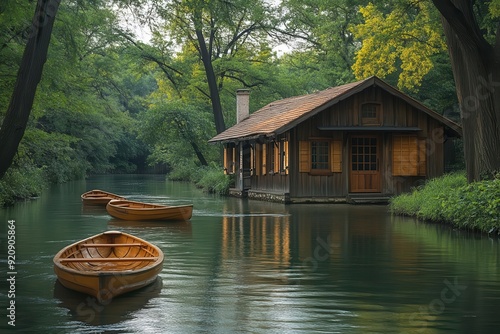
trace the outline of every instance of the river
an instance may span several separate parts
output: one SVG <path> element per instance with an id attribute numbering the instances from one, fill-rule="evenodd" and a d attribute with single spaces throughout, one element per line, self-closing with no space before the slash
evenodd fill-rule
<path id="1" fill-rule="evenodd" d="M 388 214 L 386 206 L 358 206 L 323 204 L 291 205 L 228 198 L 206 194 L 189 184 L 167 181 L 160 175 L 100 176 L 50 187 L 39 198 L 0 210 L 1 270 L 1 332 L 70 333 L 500 333 L 500 252 L 498 239 Z M 87 296 L 64 288 L 58 283 L 52 267 L 52 257 L 66 245 L 106 230 L 119 230 L 136 235 L 159 246 L 165 254 L 164 267 L 157 281 L 148 287 L 116 298 L 108 305 L 99 305 Z M 194 212 L 191 221 L 170 223 L 166 222 L 136 223 L 117 220 L 110 217 L 103 208 L 82 207 L 80 194 L 91 189 L 103 189 L 140 201 L 171 204 L 194 203 Z M 15 235 L 15 260 L 11 268 L 8 262 L 8 235 Z"/>

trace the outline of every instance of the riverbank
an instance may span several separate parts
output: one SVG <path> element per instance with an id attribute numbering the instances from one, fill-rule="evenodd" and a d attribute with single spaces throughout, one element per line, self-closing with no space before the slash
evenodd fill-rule
<path id="1" fill-rule="evenodd" d="M 500 230 L 500 176 L 492 180 L 476 182 L 468 184 L 464 173 L 453 173 L 429 181 L 423 186 L 416 189 L 411 193 L 403 194 L 392 199 L 390 203 L 390 209 L 394 214 L 413 216 L 425 220 L 448 223 L 462 229 L 475 230 L 492 233 Z"/>

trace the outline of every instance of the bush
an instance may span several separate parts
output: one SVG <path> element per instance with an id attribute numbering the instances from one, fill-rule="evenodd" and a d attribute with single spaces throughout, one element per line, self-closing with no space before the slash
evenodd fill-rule
<path id="1" fill-rule="evenodd" d="M 442 208 L 441 209 L 443 220 L 451 222 L 462 228 L 478 229 L 484 231 L 488 231 L 494 228 L 500 227 L 500 178 L 489 181 L 484 181 L 472 183 L 459 189 L 450 196 L 440 198 Z"/>
<path id="2" fill-rule="evenodd" d="M 441 206 L 438 199 L 449 194 L 453 190 L 466 185 L 467 181 L 465 175 L 462 173 L 452 173 L 439 178 L 428 180 L 426 184 L 415 189 L 409 194 L 403 194 L 392 199 L 390 205 L 392 212 L 406 215 L 417 216 L 423 219 L 440 220 L 440 216 Z"/>
<path id="3" fill-rule="evenodd" d="M 193 183 L 198 187 L 209 193 L 217 193 L 215 194 L 225 195 L 229 193 L 229 189 L 234 182 L 234 180 L 230 175 L 225 175 L 222 168 L 216 164 L 212 164 L 209 166 L 197 166 L 188 164 L 183 166 L 176 166 L 167 176 L 169 180 L 178 181 L 188 181 Z"/>
<path id="4" fill-rule="evenodd" d="M 179 164 L 173 167 L 167 176 L 168 179 L 174 181 L 186 181 L 195 183 L 199 180 L 200 176 L 198 171 L 200 167 L 198 167 L 194 164 Z"/>
<path id="5" fill-rule="evenodd" d="M 404 194 L 391 199 L 390 208 L 393 213 L 415 216 L 422 219 L 450 223 L 461 228 L 488 231 L 494 228 L 500 228 L 500 178 L 468 184 L 464 173 L 453 173 L 427 182 L 423 187 L 416 189 L 410 194 Z"/>
<path id="6" fill-rule="evenodd" d="M 43 169 L 37 168 L 30 166 L 26 166 L 21 168 L 16 168 L 12 167 L 8 169 L 6 173 L 0 181 L 0 206 L 12 205 L 17 201 L 37 196 L 39 196 L 45 186 L 47 186 L 45 174 Z"/>
<path id="7" fill-rule="evenodd" d="M 221 167 L 217 166 L 213 166 L 202 169 L 200 174 L 202 175 L 200 179 L 196 184 L 199 187 L 210 193 L 214 193 L 222 195 L 226 195 L 229 193 L 229 189 L 233 183 L 233 179 L 230 175 L 225 175 Z"/>

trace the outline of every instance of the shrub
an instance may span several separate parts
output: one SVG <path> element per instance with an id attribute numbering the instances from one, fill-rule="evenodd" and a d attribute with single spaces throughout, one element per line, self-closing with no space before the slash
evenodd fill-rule
<path id="1" fill-rule="evenodd" d="M 16 168 L 12 167 L 8 169 L 6 173 L 0 181 L 0 206 L 5 206 L 14 204 L 17 201 L 40 195 L 43 189 L 47 184 L 43 169 L 37 168 L 30 166 L 24 166 L 26 167 Z"/>
<path id="2" fill-rule="evenodd" d="M 210 193 L 214 193 L 222 195 L 228 195 L 230 186 L 233 182 L 233 178 L 229 175 L 225 175 L 221 167 L 217 166 L 212 166 L 200 170 L 201 179 L 195 184 L 199 187 Z"/>
<path id="3" fill-rule="evenodd" d="M 463 173 L 452 173 L 439 178 L 428 180 L 426 184 L 415 189 L 409 194 L 403 194 L 392 199 L 390 205 L 391 210 L 395 213 L 416 216 L 424 219 L 441 220 L 440 213 L 441 207 L 438 199 L 449 194 L 451 190 L 461 187 L 467 184 L 466 178 Z"/>
<path id="4" fill-rule="evenodd" d="M 194 163 L 190 164 L 186 163 L 184 164 L 179 164 L 173 167 L 167 176 L 168 179 L 174 181 L 187 181 L 195 183 L 200 178 L 198 171 L 199 167 L 197 167 Z"/>
<path id="5" fill-rule="evenodd" d="M 441 209 L 444 221 L 452 222 L 456 225 L 463 228 L 478 229 L 484 231 L 488 231 L 494 228 L 500 227 L 500 178 L 489 181 L 484 181 L 472 183 L 457 190 L 450 196 L 440 198 L 442 208 Z"/>
<path id="6" fill-rule="evenodd" d="M 403 194 L 392 199 L 390 205 L 391 211 L 397 214 L 411 215 L 427 220 L 447 222 L 461 228 L 479 230 L 487 232 L 495 228 L 500 228 L 500 178 L 468 184 L 463 173 L 454 173 L 427 182 L 423 187 L 416 189 L 410 194 Z"/>
<path id="7" fill-rule="evenodd" d="M 234 182 L 234 180 L 230 175 L 225 175 L 222 168 L 216 164 L 212 164 L 209 166 L 196 166 L 193 164 L 186 164 L 182 166 L 177 166 L 168 174 L 167 179 L 175 181 L 186 181 L 194 183 L 198 187 L 209 193 L 214 193 L 222 195 L 225 195 L 229 193 L 229 189 Z"/>

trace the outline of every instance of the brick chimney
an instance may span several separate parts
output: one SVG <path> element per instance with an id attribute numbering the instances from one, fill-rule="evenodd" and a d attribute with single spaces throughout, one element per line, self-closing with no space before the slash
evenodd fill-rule
<path id="1" fill-rule="evenodd" d="M 248 89 L 238 89 L 236 92 L 236 102 L 237 106 L 236 111 L 236 119 L 237 123 L 239 123 L 245 119 L 249 117 L 249 100 L 250 90 Z"/>

